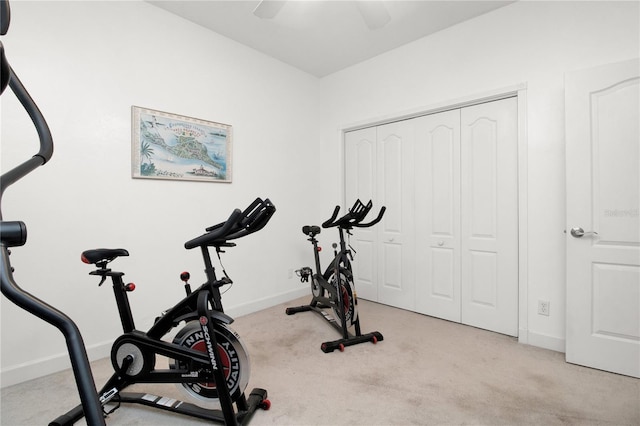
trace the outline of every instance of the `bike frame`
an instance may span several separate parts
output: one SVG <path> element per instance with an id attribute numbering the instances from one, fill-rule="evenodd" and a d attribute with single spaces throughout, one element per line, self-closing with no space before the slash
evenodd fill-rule
<path id="1" fill-rule="evenodd" d="M 309 274 L 321 289 L 319 294 L 314 294 L 311 301 L 308 305 L 287 308 L 286 312 L 289 316 L 299 312 L 313 311 L 319 314 L 341 333 L 342 339 L 322 343 L 321 348 L 325 353 L 338 349 L 343 350 L 345 346 L 371 341 L 375 343 L 384 339 L 378 331 L 362 335 L 357 314 L 357 296 L 350 290 L 353 283 L 353 276 L 349 257 L 352 251 L 347 246 L 345 238 L 345 231 L 350 236 L 350 230 L 354 227 L 368 227 L 380 222 L 386 207 L 382 207 L 378 217 L 373 221 L 366 224 L 362 222 L 373 206 L 371 200 L 366 206 L 358 199 L 346 215 L 336 220 L 340 207 L 336 206 L 330 219 L 321 224 L 323 228 L 338 227 L 340 239 L 340 250 L 334 249 L 334 258 L 323 275 L 321 271 L 318 242 L 315 236 L 320 233 L 320 228 L 316 226 L 303 226 L 303 233 L 309 236 L 309 241 L 313 244 L 315 267 L 315 272 L 311 273 L 310 268 L 304 268 L 300 270 L 301 281 L 307 281 Z M 348 329 L 346 310 L 353 308 L 352 315 L 355 334 L 351 334 Z M 333 308 L 340 320 L 340 324 L 333 318 L 327 315 L 322 309 Z M 345 301 L 341 280 L 341 273 L 346 277 L 346 284 L 350 288 L 344 289 L 348 300 Z M 335 285 L 328 280 L 334 275 Z M 324 290 L 328 291 L 328 297 L 324 297 Z M 345 306 L 346 301 L 354 306 Z"/>
<path id="2" fill-rule="evenodd" d="M 275 210 L 269 200 L 256 199 L 242 214 L 237 208 L 227 221 L 207 229 L 207 233 L 184 244 L 186 248 L 200 247 L 205 265 L 206 282 L 192 292 L 185 279 L 186 296 L 157 319 L 153 326 L 146 332 L 136 330 L 134 320 L 127 293 L 133 289 L 123 281 L 124 273 L 111 270 L 105 266 L 118 257 L 129 255 L 125 249 L 106 249 L 88 250 L 83 253 L 83 261 L 98 266 L 89 274 L 101 277 L 100 285 L 110 277 L 124 334 L 114 341 L 112 352 L 126 344 L 130 344 L 139 349 L 144 360 L 143 370 L 132 375 L 127 372 L 136 360 L 128 354 L 120 366 L 98 393 L 100 403 L 104 405 L 114 399 L 119 402 L 136 403 L 178 413 L 231 425 L 248 422 L 258 407 L 268 408 L 267 390 L 255 388 L 247 399 L 242 389 L 236 399 L 237 414 L 226 379 L 216 337 L 216 329 L 232 323 L 233 319 L 224 313 L 220 290 L 221 286 L 233 283 L 226 275 L 218 281 L 208 247 L 214 247 L 219 254 L 222 247 L 231 247 L 236 245 L 226 241 L 244 236 L 263 228 Z M 133 383 L 201 383 L 214 381 L 221 406 L 220 410 L 205 409 L 193 404 L 177 401 L 171 406 L 166 406 L 161 397 L 150 399 L 148 395 L 121 391 Z M 162 340 L 173 328 L 191 321 L 199 321 L 207 351 L 203 352 Z M 66 425 L 76 423 L 84 414 L 82 406 L 78 406 L 53 421 L 50 425 Z M 155 369 L 155 356 L 163 356 L 176 361 L 176 369 Z M 180 360 L 188 369 L 177 368 Z"/>
<path id="3" fill-rule="evenodd" d="M 329 296 L 325 297 L 323 292 L 319 295 L 314 297 L 309 306 L 315 308 L 324 308 L 337 306 L 337 312 L 340 317 L 340 326 L 335 322 L 331 322 L 340 331 L 343 336 L 349 335 L 345 311 L 342 290 L 332 284 L 328 281 L 332 273 L 338 280 L 341 272 L 346 275 L 348 280 L 352 280 L 352 275 L 350 262 L 348 256 L 349 251 L 344 240 L 343 230 L 340 227 L 340 251 L 334 250 L 334 258 L 324 273 L 321 272 L 320 259 L 318 245 L 318 240 L 313 236 L 308 240 L 312 242 L 315 259 L 316 271 L 313 275 L 313 279 L 320 285 L 322 289 L 328 292 Z M 355 327 L 356 335 L 360 335 L 360 325 L 356 320 Z"/>

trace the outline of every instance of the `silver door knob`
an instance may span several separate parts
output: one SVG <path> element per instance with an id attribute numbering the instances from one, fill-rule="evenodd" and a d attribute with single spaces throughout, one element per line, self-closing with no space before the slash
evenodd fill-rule
<path id="1" fill-rule="evenodd" d="M 591 234 L 598 235 L 598 233 L 594 231 L 584 231 L 583 228 L 579 227 L 575 227 L 570 230 L 571 235 L 576 238 L 580 238 L 584 236 L 584 235 Z"/>

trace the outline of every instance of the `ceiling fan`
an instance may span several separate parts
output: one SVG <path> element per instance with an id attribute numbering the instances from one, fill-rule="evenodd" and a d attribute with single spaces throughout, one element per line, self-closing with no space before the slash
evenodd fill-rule
<path id="1" fill-rule="evenodd" d="M 392 19 L 382 1 L 355 1 L 357 7 L 365 23 L 370 30 L 375 30 L 383 27 Z M 272 19 L 277 15 L 287 2 L 287 0 L 261 0 L 253 11 L 254 15 L 262 19 Z"/>

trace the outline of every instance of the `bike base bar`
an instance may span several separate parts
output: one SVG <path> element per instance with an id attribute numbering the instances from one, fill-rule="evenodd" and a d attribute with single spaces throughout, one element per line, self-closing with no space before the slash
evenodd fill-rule
<path id="1" fill-rule="evenodd" d="M 330 353 L 337 349 L 343 351 L 345 347 L 367 342 L 375 343 L 384 340 L 383 336 L 380 332 L 376 331 L 364 334 L 359 333 L 359 319 L 356 320 L 356 329 L 357 331 L 355 335 L 347 332 L 345 336 L 342 326 L 330 315 L 323 310 L 331 307 L 317 302 L 314 307 L 313 304 L 286 308 L 285 313 L 291 315 L 302 312 L 312 311 L 318 314 L 341 334 L 344 338 L 333 341 L 323 342 L 321 345 L 321 350 L 326 353 Z"/>
<path id="2" fill-rule="evenodd" d="M 111 401 L 121 403 L 140 404 L 146 406 L 188 416 L 212 421 L 220 423 L 224 423 L 224 415 L 220 409 L 206 409 L 194 404 L 170 398 L 147 393 L 127 392 L 121 392 Z M 250 394 L 247 402 L 247 406 L 245 410 L 238 410 L 236 417 L 238 424 L 244 424 L 248 422 L 258 408 L 266 409 L 269 403 L 267 399 L 267 391 L 260 388 L 254 388 Z M 49 426 L 65 426 L 75 423 L 79 418 L 83 417 L 82 410 L 82 406 L 78 406 L 65 415 L 59 417 L 50 423 Z"/>

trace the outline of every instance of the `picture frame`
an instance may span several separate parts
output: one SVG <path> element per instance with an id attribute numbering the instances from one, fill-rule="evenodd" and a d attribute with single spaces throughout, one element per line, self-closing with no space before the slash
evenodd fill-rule
<path id="1" fill-rule="evenodd" d="M 175 180 L 232 183 L 232 125 L 219 123 L 132 105 L 132 178 Z"/>

